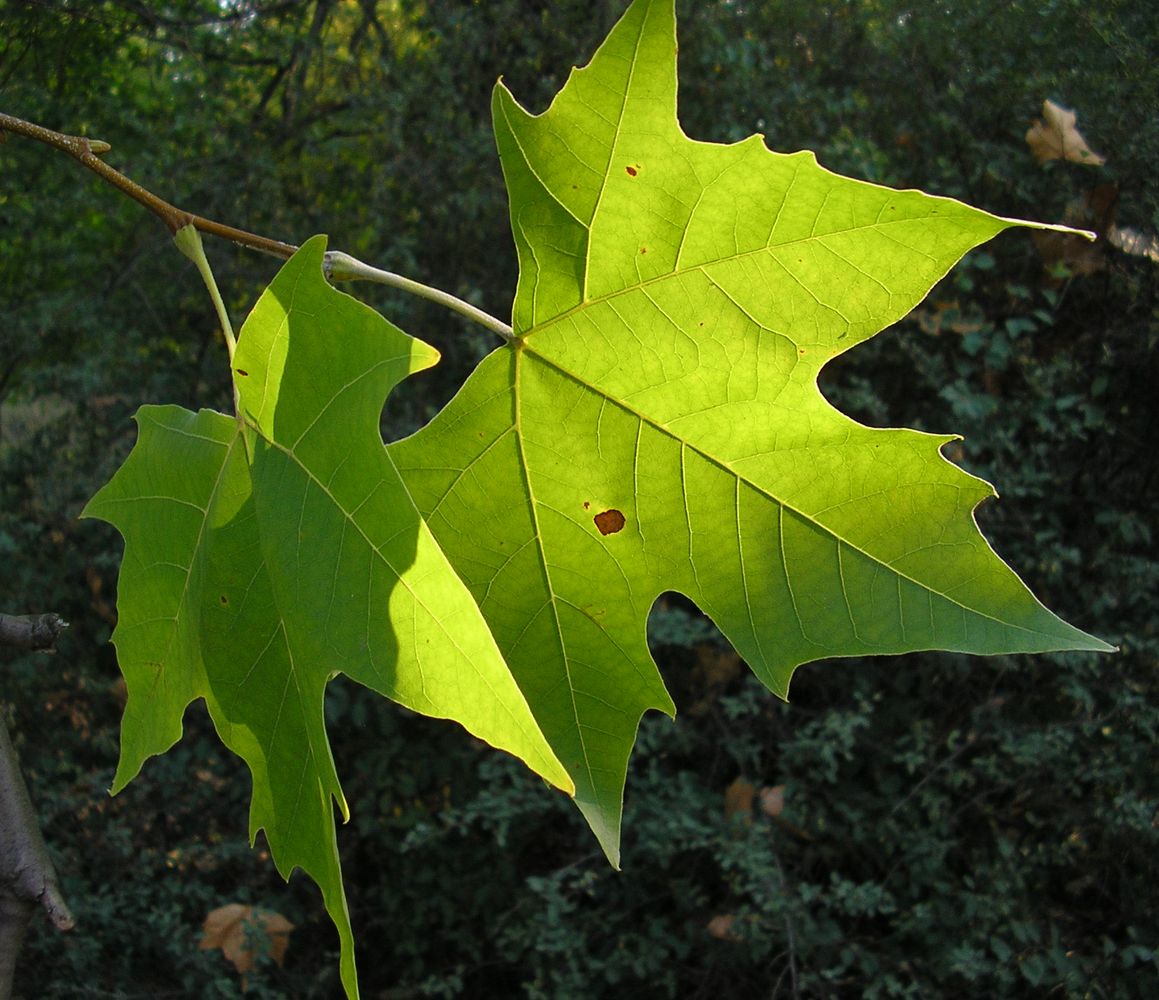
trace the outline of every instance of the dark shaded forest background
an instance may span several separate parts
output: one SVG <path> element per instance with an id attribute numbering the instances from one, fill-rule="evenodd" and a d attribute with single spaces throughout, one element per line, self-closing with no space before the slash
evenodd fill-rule
<path id="1" fill-rule="evenodd" d="M 334 749 L 354 817 L 339 833 L 366 997 L 1154 997 L 1159 991 L 1159 560 L 1154 543 L 1159 415 L 1159 263 L 1111 245 L 1042 245 L 1013 232 L 968 257 L 912 316 L 831 367 L 822 386 L 835 403 L 865 422 L 963 433 L 953 457 L 1001 491 L 978 515 L 995 547 L 1063 617 L 1123 648 L 1119 654 L 976 658 L 938 653 L 803 667 L 784 706 L 748 675 L 710 624 L 679 598 L 664 598 L 650 622 L 654 651 L 681 711 L 677 723 L 646 717 L 628 777 L 623 872 L 611 871 L 576 810 L 510 760 L 482 748 L 455 726 L 419 718 L 337 680 L 326 702 Z M 230 901 L 278 910 L 296 924 L 282 968 L 267 960 L 247 977 L 248 997 L 336 998 L 336 940 L 312 883 L 280 880 L 264 850 L 247 847 L 248 773 L 216 744 L 202 709 L 190 709 L 184 741 L 114 800 L 109 797 L 122 695 L 112 646 L 119 536 L 76 515 L 133 445 L 132 413 L 144 401 L 229 408 L 224 346 L 200 281 L 156 219 L 51 149 L 12 136 L 0 148 L 0 611 L 60 611 L 73 625 L 55 656 L 0 654 L 0 697 L 79 927 L 62 936 L 38 918 L 17 976 L 25 998 L 221 998 L 242 996 L 239 977 L 218 952 L 197 950 L 204 915 Z M 524 104 L 541 111 L 575 64 L 585 62 L 626 4 L 527 0 L 0 0 L 0 111 L 112 143 L 108 161 L 180 207 L 292 243 L 326 231 L 333 247 L 454 292 L 501 316 L 509 310 L 516 264 L 488 117 L 489 91 L 500 73 Z M 1159 230 L 1159 21 L 1152 0 L 681 2 L 681 120 L 690 136 L 727 142 L 760 130 L 776 150 L 814 149 L 823 165 L 861 178 L 958 197 L 1002 215 L 1136 229 L 1142 242 Z M 485 332 L 420 301 L 370 286 L 346 287 L 443 352 L 439 368 L 402 386 L 384 416 L 384 433 L 395 438 L 428 420 L 493 344 Z M 1023 137 L 1047 98 L 1078 111 L 1078 126 L 1105 166 L 1036 162 Z M 233 315 L 241 319 L 278 262 L 213 241 L 207 248 Z"/>

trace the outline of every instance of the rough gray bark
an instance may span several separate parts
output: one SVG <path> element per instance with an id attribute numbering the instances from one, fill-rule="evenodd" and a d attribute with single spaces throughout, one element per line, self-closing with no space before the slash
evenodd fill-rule
<path id="1" fill-rule="evenodd" d="M 27 928 L 37 907 L 43 907 L 56 927 L 64 931 L 73 927 L 73 919 L 63 898 L 4 720 L 0 715 L 0 1000 L 10 1000 L 15 963 Z M 0 643 L 35 649 L 50 649 L 65 624 L 56 614 L 21 616 L 0 615 Z"/>

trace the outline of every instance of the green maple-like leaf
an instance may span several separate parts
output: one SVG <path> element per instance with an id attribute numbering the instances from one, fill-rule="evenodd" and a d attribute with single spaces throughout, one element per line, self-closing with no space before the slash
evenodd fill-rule
<path id="1" fill-rule="evenodd" d="M 283 267 L 244 325 L 234 362 L 240 419 L 168 406 L 141 409 L 138 441 L 127 462 L 84 512 L 113 523 L 125 537 L 114 639 L 129 692 L 114 792 L 134 777 L 148 756 L 164 752 L 180 738 L 183 714 L 190 701 L 203 697 L 223 742 L 247 761 L 252 774 L 251 837 L 264 827 L 276 863 L 285 877 L 298 866 L 318 882 L 342 942 L 342 979 L 351 997 L 357 994 L 352 936 L 341 880 L 334 828 L 334 801 L 348 816 L 322 718 L 325 684 L 338 671 L 421 713 L 456 719 L 474 734 L 519 756 L 547 779 L 570 791 L 570 780 L 539 731 L 475 604 L 424 525 L 378 435 L 384 397 L 405 376 L 433 364 L 438 354 L 325 282 L 321 269 L 324 239 L 311 240 Z"/>
<path id="2" fill-rule="evenodd" d="M 586 69 L 575 71 L 546 113 L 533 117 L 498 84 L 492 110 L 521 269 L 513 311 L 514 339 L 482 362 L 452 402 L 429 426 L 389 449 L 442 547 L 475 596 L 540 724 L 577 784 L 577 803 L 615 862 L 627 759 L 644 710 L 674 710 L 645 642 L 646 616 L 661 591 L 680 590 L 706 611 L 770 689 L 784 696 L 797 665 L 822 658 L 938 648 L 978 653 L 1110 648 L 1049 613 L 988 546 L 971 513 L 994 490 L 949 463 L 939 450 L 951 437 L 864 427 L 831 408 L 816 387 L 822 365 L 906 314 L 965 252 L 1017 222 L 915 191 L 900 192 L 840 177 L 819 167 L 811 153 L 772 154 L 759 136 L 728 146 L 692 141 L 678 126 L 675 24 L 672 0 L 636 0 Z"/>

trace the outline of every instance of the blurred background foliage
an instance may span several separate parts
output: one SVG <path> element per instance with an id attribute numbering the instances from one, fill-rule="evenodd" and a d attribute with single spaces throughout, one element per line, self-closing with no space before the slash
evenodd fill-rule
<path id="1" fill-rule="evenodd" d="M 661 600 L 650 625 L 655 652 L 682 713 L 678 723 L 647 717 L 628 778 L 623 872 L 611 872 L 572 806 L 452 726 L 420 719 L 337 681 L 326 705 L 353 818 L 340 832 L 366 997 L 1153 997 L 1159 980 L 1158 559 L 1154 543 L 1159 317 L 1156 262 L 1101 241 L 1088 253 L 1044 250 L 1016 232 L 971 255 L 912 316 L 829 368 L 822 387 L 835 403 L 868 423 L 961 432 L 951 457 L 997 484 L 1004 498 L 978 511 L 990 539 L 1052 609 L 1123 648 L 1119 655 L 975 659 L 941 654 L 806 666 L 784 706 L 752 680 L 709 623 L 676 595 Z M 336 943 L 311 884 L 281 882 L 263 850 L 246 845 L 247 773 L 216 745 L 202 710 L 189 711 L 186 740 L 115 799 L 109 799 L 122 694 L 110 645 L 119 538 L 76 513 L 132 446 L 131 413 L 144 401 L 228 407 L 224 351 L 205 292 L 158 222 L 51 149 L 12 137 L 0 147 L 0 600 L 5 612 L 58 610 L 74 624 L 55 657 L 3 655 L 0 695 L 79 926 L 65 937 L 37 921 L 17 981 L 25 998 L 238 998 L 243 984 L 219 951 L 197 950 L 204 915 L 230 901 L 277 910 L 295 923 L 283 968 L 266 959 L 245 979 L 249 997 L 336 997 Z M 110 141 L 109 161 L 177 205 L 292 243 L 326 231 L 334 246 L 506 313 L 516 263 L 488 118 L 489 90 L 500 73 L 528 107 L 541 111 L 575 62 L 584 63 L 625 5 L 621 0 L 0 0 L 0 109 L 54 128 Z M 775 149 L 813 148 L 824 166 L 863 178 L 957 197 L 1001 214 L 1159 232 L 1159 23 L 1151 0 L 701 1 L 681 3 L 681 119 L 691 136 L 727 142 L 761 130 Z M 442 351 L 444 364 L 406 384 L 384 414 L 385 434 L 404 435 L 433 415 L 491 344 L 481 331 L 420 301 L 361 285 L 351 290 Z M 1023 138 L 1046 98 L 1070 108 L 1104 166 L 1035 161 Z M 277 263 L 221 243 L 208 247 L 229 305 L 241 317 Z"/>

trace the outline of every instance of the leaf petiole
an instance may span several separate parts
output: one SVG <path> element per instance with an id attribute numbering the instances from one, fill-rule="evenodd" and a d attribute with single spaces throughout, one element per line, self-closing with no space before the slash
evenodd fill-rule
<path id="1" fill-rule="evenodd" d="M 174 241 L 179 251 L 195 264 L 214 304 L 226 344 L 231 370 L 237 342 L 228 314 L 208 261 L 199 232 L 193 224 L 187 224 L 178 229 L 174 236 Z M 237 387 L 234 383 L 235 410 L 239 410 Z"/>
<path id="2" fill-rule="evenodd" d="M 513 327 L 464 300 L 444 291 L 386 270 L 373 267 L 341 251 L 330 251 L 325 256 L 326 275 L 331 281 L 352 280 L 367 280 L 393 287 L 444 306 L 487 328 L 507 341 L 514 340 Z"/>
<path id="3" fill-rule="evenodd" d="M 298 248 L 294 245 L 235 228 L 185 211 L 160 198 L 101 160 L 100 156 L 111 150 L 109 143 L 80 136 L 67 135 L 0 112 L 0 136 L 7 132 L 31 138 L 68 153 L 113 186 L 157 215 L 175 235 L 183 228 L 195 229 L 283 259 L 288 259 Z M 514 340 L 512 327 L 454 295 L 391 272 L 375 268 L 341 252 L 326 253 L 325 265 L 327 277 L 332 280 L 367 280 L 397 288 L 447 307 L 476 322 L 508 341 Z M 199 245 L 193 253 L 181 250 L 202 269 L 203 253 Z M 211 277 L 206 283 L 215 295 Z M 223 322 L 223 329 L 228 330 L 228 324 Z"/>

